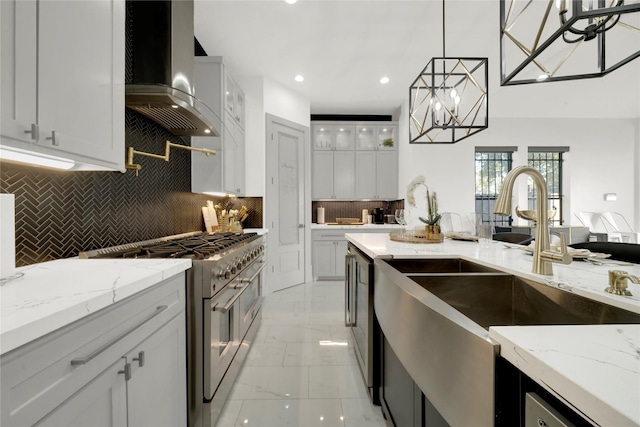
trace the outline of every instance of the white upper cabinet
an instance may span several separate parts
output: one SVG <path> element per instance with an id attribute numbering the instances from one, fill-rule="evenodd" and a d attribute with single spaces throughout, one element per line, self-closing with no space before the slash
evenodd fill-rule
<path id="1" fill-rule="evenodd" d="M 244 130 L 245 112 L 245 99 L 244 92 L 228 72 L 224 65 L 221 57 L 195 57 L 195 96 L 204 102 L 215 116 L 210 118 L 215 127 L 221 130 L 221 137 L 192 137 L 192 146 L 216 150 L 216 156 L 205 156 L 196 152 L 192 152 L 192 192 L 201 193 L 225 193 L 240 196 L 245 194 L 245 134 Z"/>
<path id="2" fill-rule="evenodd" d="M 397 145 L 396 143 L 397 125 L 393 124 L 368 124 L 357 126 L 356 130 L 357 138 L 356 149 L 361 150 L 395 150 Z"/>
<path id="3" fill-rule="evenodd" d="M 313 122 L 312 127 L 312 196 L 313 200 L 334 199 L 350 200 L 355 199 L 396 199 L 398 194 L 397 122 L 385 123 Z"/>
<path id="4" fill-rule="evenodd" d="M 320 125 L 313 125 L 313 150 L 353 150 L 355 146 L 355 126 L 346 124 L 344 125 L 318 124 Z"/>
<path id="5" fill-rule="evenodd" d="M 242 90 L 225 68 L 224 69 L 225 78 L 224 79 L 225 83 L 224 105 L 225 109 L 244 131 L 245 126 L 245 96 Z"/>
<path id="6" fill-rule="evenodd" d="M 43 157 L 51 156 L 70 160 L 76 164 L 72 169 L 89 170 L 124 170 L 124 70 L 125 2 L 121 0 L 107 0 L 84 2 L 75 2 L 52 0 L 8 0 L 1 2 L 2 35 L 2 105 L 0 133 L 2 146 L 8 150 L 23 151 Z"/>

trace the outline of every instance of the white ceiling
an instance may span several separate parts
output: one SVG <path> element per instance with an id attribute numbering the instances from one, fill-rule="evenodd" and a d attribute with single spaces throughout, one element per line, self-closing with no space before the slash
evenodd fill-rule
<path id="1" fill-rule="evenodd" d="M 393 114 L 409 97 L 409 86 L 431 57 L 442 55 L 442 2 L 438 0 L 405 1 L 401 0 L 300 0 L 292 6 L 281 0 L 233 1 L 195 0 L 195 35 L 209 55 L 222 57 L 233 74 L 239 76 L 265 76 L 310 99 L 311 112 L 315 114 Z M 507 87 L 499 86 L 499 0 L 446 0 L 446 56 L 489 57 L 489 104 L 491 117 L 640 118 L 640 58 L 603 78 Z M 386 86 L 378 83 L 381 76 L 388 76 L 391 80 Z M 305 75 L 304 83 L 294 82 L 295 74 Z"/>

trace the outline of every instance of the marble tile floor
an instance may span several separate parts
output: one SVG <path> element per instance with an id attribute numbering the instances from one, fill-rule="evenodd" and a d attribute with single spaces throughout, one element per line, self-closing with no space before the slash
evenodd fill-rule
<path id="1" fill-rule="evenodd" d="M 221 427 L 249 426 L 268 427 L 306 427 L 315 426 L 338 427 L 384 427 L 385 423 L 380 408 L 371 404 L 359 370 L 347 329 L 344 325 L 344 282 L 308 282 L 270 295 L 264 298 L 262 325 L 256 336 L 256 340 L 234 385 L 228 401 L 216 426 Z"/>

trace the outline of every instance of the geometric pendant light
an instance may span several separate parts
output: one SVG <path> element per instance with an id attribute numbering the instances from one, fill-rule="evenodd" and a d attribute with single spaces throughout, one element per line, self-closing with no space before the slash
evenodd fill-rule
<path id="1" fill-rule="evenodd" d="M 445 50 L 445 5 L 442 1 L 443 57 L 433 57 L 410 86 L 409 118 L 410 144 L 432 144 L 455 143 L 487 128 L 488 124 L 488 58 L 446 57 Z"/>
<path id="2" fill-rule="evenodd" d="M 640 0 L 540 0 L 532 1 L 500 0 L 501 63 L 501 86 L 601 77 L 640 57 Z"/>

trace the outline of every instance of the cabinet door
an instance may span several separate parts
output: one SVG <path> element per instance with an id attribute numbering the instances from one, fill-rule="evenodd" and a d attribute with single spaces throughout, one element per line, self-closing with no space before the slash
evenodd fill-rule
<path id="1" fill-rule="evenodd" d="M 388 126 L 390 125 L 381 125 L 377 127 L 377 148 L 380 150 L 397 150 L 397 125 Z"/>
<path id="2" fill-rule="evenodd" d="M 376 160 L 377 156 L 375 151 L 357 151 L 355 157 L 356 155 L 355 175 L 356 173 L 355 184 L 355 198 L 360 199 L 371 199 L 376 198 L 377 192 L 377 186 L 376 184 L 378 179 L 376 171 Z"/>
<path id="3" fill-rule="evenodd" d="M 344 277 L 345 273 L 345 258 L 347 251 L 348 242 L 345 240 L 335 241 L 335 272 L 334 276 L 340 277 Z"/>
<path id="4" fill-rule="evenodd" d="M 335 150 L 353 150 L 355 146 L 355 126 L 343 124 L 333 125 L 334 140 L 334 144 Z"/>
<path id="5" fill-rule="evenodd" d="M 241 88 L 236 84 L 236 118 L 241 130 L 245 130 L 245 95 Z"/>
<path id="6" fill-rule="evenodd" d="M 131 378 L 127 383 L 128 405 L 128 427 L 150 426 L 159 427 L 186 427 L 186 403 L 186 357 L 185 312 L 183 311 L 144 341 L 126 356 L 127 362 L 131 363 Z"/>
<path id="7" fill-rule="evenodd" d="M 335 198 L 342 199 L 353 199 L 355 196 L 355 151 L 333 151 L 334 161 L 334 180 L 333 191 Z"/>
<path id="8" fill-rule="evenodd" d="M 333 150 L 333 126 L 324 124 L 325 125 L 312 125 L 312 144 L 313 150 Z"/>
<path id="9" fill-rule="evenodd" d="M 36 103 L 36 69 L 36 34 L 37 12 L 36 1 L 4 0 L 0 2 L 0 40 L 1 44 L 0 79 L 0 103 L 0 134 L 5 144 L 11 141 L 20 141 L 28 143 L 35 142 L 31 134 L 24 133 L 30 130 L 31 124 L 37 124 Z"/>
<path id="10" fill-rule="evenodd" d="M 357 139 L 356 142 L 356 149 L 361 150 L 359 149 L 372 150 L 377 147 L 376 134 L 375 136 L 376 125 L 361 125 L 356 128 Z"/>
<path id="11" fill-rule="evenodd" d="M 242 130 L 238 122 L 236 125 L 236 174 L 235 172 L 236 184 L 237 190 L 235 194 L 240 196 L 245 194 L 245 135 L 244 130 Z"/>
<path id="12" fill-rule="evenodd" d="M 334 241 L 313 241 L 313 276 L 317 278 L 326 277 L 331 277 L 336 276 L 336 245 Z M 343 259 L 340 263 L 345 264 Z M 344 271 L 344 265 L 342 266 L 342 270 Z"/>
<path id="13" fill-rule="evenodd" d="M 62 426 L 69 427 L 121 427 L 127 425 L 127 394 L 124 373 L 125 360 L 122 358 L 93 380 L 36 424 L 37 427 L 58 427 Z M 158 407 L 153 410 L 161 409 Z"/>
<path id="14" fill-rule="evenodd" d="M 223 131 L 223 137 L 222 164 L 223 170 L 223 187 L 224 191 L 231 194 L 235 194 L 237 190 L 236 173 L 238 149 L 237 151 L 236 133 L 235 129 L 236 125 L 235 121 L 228 112 L 225 112 L 225 117 Z"/>
<path id="15" fill-rule="evenodd" d="M 312 168 L 312 199 L 328 199 L 333 197 L 334 175 L 333 152 L 329 151 L 313 151 Z"/>
<path id="16" fill-rule="evenodd" d="M 224 106 L 226 111 L 234 118 L 236 114 L 235 107 L 235 99 L 236 85 L 232 77 L 225 71 L 224 88 Z"/>
<path id="17" fill-rule="evenodd" d="M 398 168 L 397 151 L 376 151 L 376 175 L 377 197 L 383 199 L 393 199 L 397 198 L 398 192 Z"/>
<path id="18" fill-rule="evenodd" d="M 40 0 L 39 4 L 38 53 L 38 116 L 41 144 L 52 149 L 88 158 L 90 162 L 124 171 L 124 35 L 125 2 L 121 0 L 78 2 L 51 0 Z"/>

